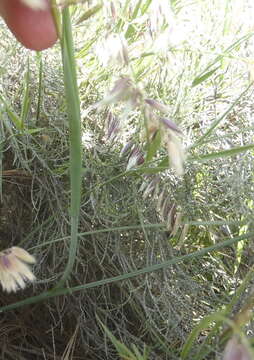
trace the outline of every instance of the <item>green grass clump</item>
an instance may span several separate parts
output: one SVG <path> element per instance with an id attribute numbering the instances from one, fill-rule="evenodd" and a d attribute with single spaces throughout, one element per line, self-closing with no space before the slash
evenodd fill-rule
<path id="1" fill-rule="evenodd" d="M 0 104 L 0 156 L 1 186 L 0 239 L 3 250 L 15 244 L 31 251 L 38 260 L 35 270 L 38 281 L 23 293 L 8 295 L 1 293 L 1 327 L 3 331 L 0 342 L 3 358 L 18 359 L 72 358 L 101 359 L 203 359 L 220 358 L 227 340 L 237 333 L 246 347 L 253 340 L 245 335 L 253 331 L 253 322 L 249 314 L 253 301 L 249 291 L 252 282 L 253 228 L 253 110 L 252 99 L 253 65 L 249 55 L 252 48 L 253 34 L 248 16 L 248 0 L 235 5 L 230 1 L 162 1 L 119 1 L 109 3 L 82 3 L 64 10 L 62 40 L 56 47 L 39 55 L 28 52 L 13 42 L 1 24 L 2 42 Z M 178 176 L 174 170 L 174 160 L 168 148 L 161 116 L 168 119 L 170 140 L 175 136 L 176 156 L 180 154 L 179 147 L 184 147 L 184 175 Z"/>

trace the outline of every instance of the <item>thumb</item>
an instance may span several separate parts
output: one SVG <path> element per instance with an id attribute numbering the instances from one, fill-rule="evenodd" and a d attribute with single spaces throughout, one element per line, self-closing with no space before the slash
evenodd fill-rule
<path id="1" fill-rule="evenodd" d="M 0 0 L 0 13 L 4 19 L 7 25 L 17 39 L 19 41 L 26 47 L 30 49 L 39 51 L 45 49 L 54 45 L 57 40 L 57 34 L 53 18 L 51 12 L 49 0 L 42 0 L 45 4 L 42 9 L 32 9 L 21 0 Z"/>

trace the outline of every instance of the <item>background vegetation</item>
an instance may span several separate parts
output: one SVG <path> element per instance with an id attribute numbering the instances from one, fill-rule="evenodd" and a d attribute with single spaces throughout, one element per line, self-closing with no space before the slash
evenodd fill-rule
<path id="1" fill-rule="evenodd" d="M 63 72 L 60 44 L 40 54 L 29 52 L 15 42 L 5 26 L 1 23 L 0 98 L 0 163 L 1 177 L 0 240 L 2 249 L 15 245 L 24 247 L 37 257 L 35 271 L 38 281 L 24 292 L 10 295 L 1 292 L 0 348 L 2 359 L 212 359 L 220 359 L 227 339 L 237 332 L 251 352 L 253 321 L 251 315 L 253 274 L 253 173 L 253 41 L 252 6 L 250 1 L 219 0 L 199 1 L 120 0 L 100 3 L 90 1 L 70 7 L 81 114 L 82 166 L 81 200 L 77 249 L 74 266 L 68 281 L 57 287 L 68 262 L 71 240 L 70 202 L 76 192 L 69 178 L 76 179 L 75 164 L 70 169 L 69 122 L 73 107 L 63 87 L 71 88 L 72 81 L 66 77 L 66 63 Z M 167 107 L 153 108 L 153 115 L 165 117 L 176 123 L 182 134 L 177 141 L 185 148 L 184 175 L 177 175 L 161 135 L 150 139 L 147 135 L 147 117 L 144 98 L 156 100 Z M 113 86 L 120 79 L 128 79 L 132 84 L 121 92 Z"/>

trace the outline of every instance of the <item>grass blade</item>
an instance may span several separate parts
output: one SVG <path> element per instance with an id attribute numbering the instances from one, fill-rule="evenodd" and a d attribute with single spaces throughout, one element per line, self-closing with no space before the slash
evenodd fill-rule
<path id="1" fill-rule="evenodd" d="M 200 78 L 205 75 L 204 74 L 208 72 L 208 70 L 212 67 L 217 63 L 221 61 L 225 55 L 229 55 L 230 52 L 236 48 L 241 44 L 251 38 L 254 34 L 254 32 L 251 32 L 243 36 L 234 42 L 234 43 L 227 47 L 223 53 L 217 56 L 216 57 L 203 71 L 201 74 L 196 77 L 196 78 Z"/>
<path id="2" fill-rule="evenodd" d="M 23 98 L 21 110 L 21 118 L 22 126 L 24 129 L 24 125 L 28 117 L 28 116 L 30 109 L 30 103 L 31 101 L 29 91 L 30 93 L 30 86 L 29 88 L 30 78 L 30 72 L 29 59 L 28 57 L 27 64 L 27 69 L 24 78 L 24 83 Z"/>
<path id="3" fill-rule="evenodd" d="M 16 112 L 11 109 L 11 107 L 5 99 L 0 95 L 0 100 L 5 106 L 5 110 L 11 120 L 15 126 L 18 130 L 23 130 L 23 124 L 21 119 L 16 113 Z"/>
<path id="4" fill-rule="evenodd" d="M 102 9 L 103 5 L 101 2 L 100 4 L 98 4 L 92 7 L 85 12 L 78 20 L 76 24 L 77 25 L 88 19 L 94 15 L 99 11 Z"/>
<path id="5" fill-rule="evenodd" d="M 243 152 L 245 152 L 254 148 L 254 144 L 248 144 L 246 145 L 232 148 L 228 150 L 224 150 L 217 152 L 213 152 L 208 154 L 192 157 L 187 160 L 192 161 L 204 162 L 208 160 L 213 160 L 226 157 L 233 156 Z"/>
<path id="6" fill-rule="evenodd" d="M 209 253 L 216 251 L 225 247 L 230 246 L 236 243 L 245 239 L 251 238 L 254 236 L 254 232 L 249 232 L 249 233 L 223 241 L 215 245 L 208 247 L 202 249 L 182 256 L 176 257 L 167 261 L 150 266 L 139 269 L 134 271 L 110 278 L 102 279 L 98 281 L 88 283 L 84 285 L 81 285 L 70 288 L 60 288 L 58 287 L 48 291 L 42 293 L 36 296 L 30 297 L 15 303 L 0 307 L 0 313 L 12 310 L 30 304 L 37 303 L 44 300 L 57 296 L 66 295 L 71 294 L 78 291 L 82 291 L 93 288 L 105 285 L 110 284 L 132 278 L 149 273 L 167 268 L 173 265 L 192 260 L 195 258 L 199 258 Z"/>
<path id="7" fill-rule="evenodd" d="M 243 293 L 246 289 L 249 283 L 253 278 L 253 266 L 247 274 L 243 280 L 242 283 L 238 288 L 235 294 L 230 302 L 226 307 L 226 308 L 215 313 L 207 316 L 201 320 L 199 324 L 195 327 L 189 336 L 182 350 L 181 354 L 181 358 L 185 359 L 189 353 L 194 342 L 200 332 L 210 323 L 215 321 L 215 324 L 204 341 L 199 348 L 199 352 L 195 355 L 197 360 L 201 360 L 205 358 L 209 351 L 204 346 L 209 343 L 209 340 L 213 338 L 219 330 L 223 323 L 226 319 L 226 317 L 232 313 L 233 308 L 239 300 Z M 226 338 L 224 332 L 220 342 L 223 343 L 229 338 L 227 336 Z"/>
<path id="8" fill-rule="evenodd" d="M 192 83 L 192 87 L 194 87 L 198 85 L 209 78 L 211 76 L 221 67 L 219 66 L 217 67 L 216 68 L 209 71 L 201 75 L 196 77 L 193 81 Z"/>

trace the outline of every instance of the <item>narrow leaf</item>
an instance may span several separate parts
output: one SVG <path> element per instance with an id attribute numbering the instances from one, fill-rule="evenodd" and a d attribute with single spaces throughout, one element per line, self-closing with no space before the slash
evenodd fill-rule
<path id="1" fill-rule="evenodd" d="M 88 19 L 94 15 L 99 11 L 100 11 L 103 6 L 103 4 L 101 3 L 99 4 L 98 4 L 94 6 L 89 9 L 80 17 L 76 23 L 76 25 L 77 25 Z"/>
<path id="2" fill-rule="evenodd" d="M 21 119 L 23 129 L 28 116 L 30 108 L 30 101 L 31 103 L 29 91 L 30 89 L 30 74 L 29 59 L 28 57 L 27 68 L 24 79 L 24 91 L 22 103 L 21 112 Z"/>
<path id="3" fill-rule="evenodd" d="M 148 9 L 152 2 L 152 0 L 147 0 L 145 4 L 142 6 L 141 11 L 142 15 L 144 15 Z"/>
<path id="4" fill-rule="evenodd" d="M 235 147 L 228 150 L 218 151 L 220 152 L 214 152 L 207 154 L 204 155 L 191 157 L 188 159 L 190 162 L 195 161 L 201 162 L 205 162 L 209 160 L 213 160 L 226 157 L 233 156 L 243 152 L 245 152 L 249 150 L 254 149 L 254 144 L 249 144 L 247 145 L 242 146 L 238 147 Z"/>
<path id="5" fill-rule="evenodd" d="M 216 68 L 205 73 L 203 73 L 195 78 L 192 83 L 192 87 L 194 87 L 198 85 L 206 80 L 216 72 L 220 67 L 219 65 L 217 68 L 216 66 Z"/>

